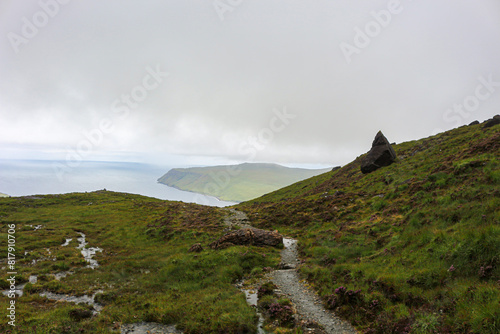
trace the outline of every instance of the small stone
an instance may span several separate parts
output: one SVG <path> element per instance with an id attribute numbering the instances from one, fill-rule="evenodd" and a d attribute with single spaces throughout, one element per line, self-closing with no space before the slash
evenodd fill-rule
<path id="1" fill-rule="evenodd" d="M 200 243 L 196 243 L 192 245 L 188 251 L 189 252 L 193 252 L 198 253 L 202 251 L 203 251 L 203 247 L 202 246 Z"/>

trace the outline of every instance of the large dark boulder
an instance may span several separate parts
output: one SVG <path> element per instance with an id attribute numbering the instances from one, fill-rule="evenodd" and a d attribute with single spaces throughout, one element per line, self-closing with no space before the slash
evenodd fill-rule
<path id="1" fill-rule="evenodd" d="M 486 120 L 483 124 L 482 128 L 488 128 L 494 126 L 498 124 L 500 124 L 500 115 L 495 115 L 493 118 Z"/>
<path id="2" fill-rule="evenodd" d="M 390 165 L 395 161 L 396 157 L 396 153 L 387 139 L 382 133 L 383 132 L 379 131 L 376 136 L 372 144 L 372 148 L 371 149 L 363 160 L 361 164 L 361 170 L 363 174 L 369 173 L 375 171 L 381 167 Z"/>
<path id="3" fill-rule="evenodd" d="M 244 245 L 267 246 L 271 246 L 276 247 L 283 243 L 283 236 L 276 231 L 268 231 L 259 229 L 249 228 L 244 228 L 236 231 L 230 232 L 226 234 L 216 241 L 210 244 L 211 249 L 220 249 L 235 245 Z"/>

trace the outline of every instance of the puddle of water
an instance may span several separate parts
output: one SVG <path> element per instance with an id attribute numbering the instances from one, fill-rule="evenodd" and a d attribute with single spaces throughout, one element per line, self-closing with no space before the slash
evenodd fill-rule
<path id="1" fill-rule="evenodd" d="M 23 295 L 23 290 L 27 283 L 23 283 L 15 286 L 14 292 L 18 297 L 22 297 Z M 31 275 L 29 278 L 29 283 L 34 284 L 37 282 L 37 276 L 35 275 Z M 11 291 L 10 289 L 8 290 L 6 290 L 2 291 L 2 294 L 6 296 L 8 296 Z"/>
<path id="2" fill-rule="evenodd" d="M 59 272 L 54 274 L 50 274 L 52 275 L 56 278 L 55 279 L 59 281 L 60 280 L 63 278 L 67 277 L 66 276 L 74 274 L 74 272 L 70 271 L 65 271 L 63 272 Z"/>
<path id="3" fill-rule="evenodd" d="M 289 238 L 283 238 L 283 243 L 285 248 L 289 248 L 291 246 L 296 243 L 296 240 Z"/>
<path id="4" fill-rule="evenodd" d="M 64 243 L 60 246 L 64 247 L 70 245 L 68 244 L 72 241 L 71 237 L 70 239 L 66 239 L 65 243 Z"/>
<path id="5" fill-rule="evenodd" d="M 102 248 L 96 247 L 86 248 L 87 243 L 85 238 L 86 238 L 85 234 L 80 232 L 77 233 L 79 233 L 81 237 L 76 239 L 80 242 L 80 243 L 77 249 L 81 249 L 81 253 L 89 264 L 86 266 L 92 269 L 96 269 L 99 265 L 97 261 L 98 260 L 93 259 L 94 255 L 98 252 L 102 252 Z"/>
<path id="6" fill-rule="evenodd" d="M 297 240 L 289 238 L 283 238 L 283 242 L 284 246 L 283 250 L 281 252 L 281 269 L 295 269 L 299 263 L 297 253 Z"/>
<path id="7" fill-rule="evenodd" d="M 14 293 L 19 297 L 23 296 L 23 290 L 26 284 L 27 283 L 22 283 L 24 284 L 17 285 L 15 286 Z M 8 296 L 11 292 L 12 290 L 5 290 L 1 292 L 3 295 Z"/>
<path id="8" fill-rule="evenodd" d="M 264 320 L 264 319 L 263 315 L 259 312 L 257 308 L 258 298 L 257 290 L 249 290 L 240 288 L 240 290 L 244 292 L 245 294 L 247 303 L 251 306 L 255 307 L 258 318 L 257 329 L 257 334 L 266 334 L 266 333 L 263 328 Z"/>
<path id="9" fill-rule="evenodd" d="M 38 231 L 37 230 L 42 228 L 42 225 L 38 225 L 34 226 L 34 230 L 34 231 Z M 32 225 L 29 226 L 32 226 L 33 227 Z"/>
<path id="10" fill-rule="evenodd" d="M 47 291 L 40 293 L 40 296 L 45 297 L 48 299 L 52 300 L 68 302 L 79 304 L 81 303 L 90 305 L 94 308 L 93 315 L 97 314 L 102 310 L 103 306 L 95 302 L 95 298 L 96 294 L 104 292 L 101 290 L 97 290 L 94 294 L 90 296 L 87 295 L 79 296 L 80 297 L 68 295 L 49 292 Z"/>
<path id="11" fill-rule="evenodd" d="M 253 290 L 243 290 L 243 291 L 245 294 L 247 302 L 250 306 L 257 306 L 258 301 L 258 297 L 257 292 L 256 292 Z"/>
<path id="12" fill-rule="evenodd" d="M 76 241 L 80 242 L 79 247 L 78 245 L 77 249 L 81 249 L 85 248 L 86 244 L 87 246 L 86 238 L 85 234 L 81 232 L 77 232 L 79 233 L 81 237 L 76 239 L 78 240 Z"/>

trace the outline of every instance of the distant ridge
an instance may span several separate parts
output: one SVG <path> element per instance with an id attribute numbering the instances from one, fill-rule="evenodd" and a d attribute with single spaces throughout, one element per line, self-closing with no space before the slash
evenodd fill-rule
<path id="1" fill-rule="evenodd" d="M 322 169 L 314 169 L 292 168 L 282 166 L 277 164 L 265 163 L 244 163 L 237 165 L 228 165 L 207 167 L 175 168 L 169 171 L 158 180 L 158 182 L 178 189 L 200 193 L 217 197 L 222 200 L 240 202 L 255 198 L 302 180 L 321 174 L 328 172 L 332 168 Z"/>

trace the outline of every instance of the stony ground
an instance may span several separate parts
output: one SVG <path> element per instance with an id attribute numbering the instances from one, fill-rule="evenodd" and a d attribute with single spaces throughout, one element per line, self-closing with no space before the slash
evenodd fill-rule
<path id="1" fill-rule="evenodd" d="M 162 324 L 155 323 L 151 323 L 141 322 L 143 323 L 127 324 L 121 326 L 121 333 L 124 334 L 182 334 L 182 331 L 176 330 L 174 325 L 167 326 Z"/>

